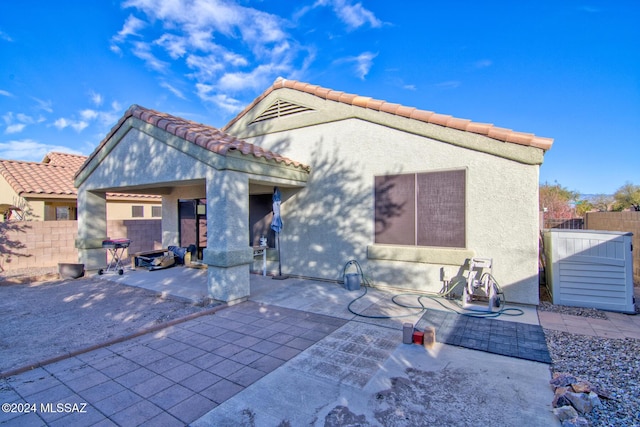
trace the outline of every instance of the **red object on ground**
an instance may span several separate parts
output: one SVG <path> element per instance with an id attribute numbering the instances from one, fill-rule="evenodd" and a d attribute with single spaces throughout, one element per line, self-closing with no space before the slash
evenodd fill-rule
<path id="1" fill-rule="evenodd" d="M 422 345 L 423 344 L 424 334 L 423 332 L 419 331 L 414 331 L 413 334 L 413 342 L 416 344 Z"/>

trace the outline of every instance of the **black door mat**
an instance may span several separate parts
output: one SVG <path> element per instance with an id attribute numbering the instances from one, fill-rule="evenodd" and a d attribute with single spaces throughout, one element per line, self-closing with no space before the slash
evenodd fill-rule
<path id="1" fill-rule="evenodd" d="M 436 329 L 436 341 L 447 344 L 518 358 L 550 364 L 552 362 L 547 346 L 542 326 L 485 318 L 467 316 L 455 313 L 429 309 L 416 324 L 416 329 L 422 330 L 430 326 Z"/>

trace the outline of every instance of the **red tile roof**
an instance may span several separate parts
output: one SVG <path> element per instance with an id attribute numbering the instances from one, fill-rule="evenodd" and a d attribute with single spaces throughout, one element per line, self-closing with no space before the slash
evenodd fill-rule
<path id="1" fill-rule="evenodd" d="M 77 191 L 74 185 L 74 176 L 87 158 L 86 156 L 52 152 L 46 155 L 42 163 L 11 160 L 0 160 L 0 174 L 19 196 L 29 196 L 49 196 L 77 198 Z M 107 198 L 133 198 L 160 199 L 160 196 L 144 194 L 132 194 L 108 193 Z"/>
<path id="2" fill-rule="evenodd" d="M 73 184 L 73 177 L 78 168 L 45 163 L 41 163 L 9 160 L 0 160 L 0 173 L 14 190 L 18 194 L 22 196 L 29 195 L 51 195 L 75 197 L 77 194 Z"/>
<path id="3" fill-rule="evenodd" d="M 478 123 L 466 119 L 462 119 L 392 103 L 384 101 L 333 90 L 314 85 L 293 80 L 288 80 L 279 78 L 272 85 L 226 125 L 221 129 L 226 130 L 262 100 L 274 91 L 283 88 L 291 89 L 310 94 L 323 99 L 369 109 L 428 123 L 486 136 L 500 141 L 539 148 L 546 151 L 551 148 L 553 142 L 552 138 L 539 137 L 529 133 L 518 132 L 503 128 L 497 127 L 492 124 Z"/>
<path id="4" fill-rule="evenodd" d="M 73 154 L 67 153 L 55 152 L 51 152 L 46 155 L 42 161 L 44 163 L 54 165 L 66 166 L 74 168 L 76 170 L 80 168 L 86 160 L 87 156 Z"/>
<path id="5" fill-rule="evenodd" d="M 276 153 L 236 138 L 214 127 L 198 123 L 168 114 L 160 112 L 133 104 L 126 112 L 105 138 L 101 142 L 93 153 L 89 156 L 89 160 L 94 157 L 107 142 L 130 117 L 134 117 L 212 152 L 225 156 L 231 152 L 236 151 L 244 155 L 248 155 L 296 167 L 308 171 L 310 167 Z"/>

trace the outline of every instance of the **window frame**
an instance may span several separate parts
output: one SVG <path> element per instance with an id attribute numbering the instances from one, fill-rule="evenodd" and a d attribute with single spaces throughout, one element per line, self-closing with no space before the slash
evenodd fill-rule
<path id="1" fill-rule="evenodd" d="M 131 212 L 132 218 L 144 218 L 144 205 L 132 205 L 132 210 Z M 138 215 L 136 211 L 138 209 L 139 209 L 139 213 Z"/>
<path id="2" fill-rule="evenodd" d="M 55 214 L 55 220 L 58 221 L 70 220 L 71 219 L 71 215 L 70 208 L 67 206 L 54 206 Z M 60 214 L 63 213 L 64 211 L 64 214 Z"/>
<path id="3" fill-rule="evenodd" d="M 446 248 L 454 251 L 467 249 L 468 240 L 467 236 L 468 220 L 467 216 L 468 208 L 468 167 L 464 167 L 381 175 L 375 175 L 374 180 L 374 245 L 383 245 L 402 246 L 420 248 Z M 448 203 L 454 209 L 463 209 L 462 214 L 452 218 L 446 218 L 443 212 L 433 211 L 429 212 L 429 207 L 423 203 L 421 205 L 420 182 L 424 183 L 424 179 L 430 175 L 437 179 L 436 174 L 442 175 L 450 172 L 454 174 L 462 174 L 462 176 L 452 176 L 448 178 L 440 178 L 441 181 L 447 179 L 457 186 L 451 190 L 461 194 L 462 199 L 453 200 Z M 462 230 L 451 229 L 449 242 L 440 241 L 435 243 L 445 243 L 440 245 L 429 245 L 419 244 L 420 240 L 425 238 L 424 230 L 430 228 L 428 224 L 422 223 L 425 219 L 424 215 L 430 215 L 444 223 L 457 221 L 462 226 Z M 395 181 L 406 183 L 410 181 L 414 183 L 400 190 L 400 195 L 388 194 L 383 196 L 390 205 L 384 208 L 383 214 L 379 215 L 380 209 L 378 195 L 383 192 L 388 192 L 389 188 L 382 188 L 381 184 Z M 423 187 L 425 193 L 439 195 L 438 187 Z M 399 219 L 395 223 L 383 215 L 394 215 L 393 209 L 397 210 L 395 214 Z M 380 222 L 384 223 L 387 220 L 389 229 L 379 231 Z M 409 211 L 402 212 L 403 205 L 408 205 Z M 406 227 L 412 227 L 411 233 L 406 233 Z M 439 238 L 446 239 L 445 235 L 441 232 Z M 407 188 L 413 187 L 412 192 L 407 192 Z M 400 233 L 401 237 L 397 237 L 395 233 Z M 414 177 L 411 181 L 408 177 Z M 437 226 L 431 224 L 431 228 Z M 405 194 L 401 194 L 404 189 Z"/>

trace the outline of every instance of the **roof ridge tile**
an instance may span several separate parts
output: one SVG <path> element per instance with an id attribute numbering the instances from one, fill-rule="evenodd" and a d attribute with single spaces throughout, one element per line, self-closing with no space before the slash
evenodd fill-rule
<path id="1" fill-rule="evenodd" d="M 491 124 L 477 123 L 468 119 L 458 118 L 448 115 L 440 114 L 398 104 L 391 104 L 381 100 L 342 92 L 320 86 L 282 78 L 278 78 L 273 84 L 222 128 L 224 130 L 228 129 L 259 102 L 275 90 L 286 88 L 310 94 L 326 100 L 344 103 L 353 106 L 367 108 L 394 115 L 467 132 L 484 135 L 500 141 L 530 146 L 544 150 L 550 149 L 553 143 L 553 138 L 540 137 L 530 134 L 497 127 Z"/>
<path id="2" fill-rule="evenodd" d="M 76 178 L 80 172 L 129 118 L 133 117 L 201 147 L 221 155 L 225 155 L 230 151 L 236 150 L 245 155 L 251 155 L 297 167 L 309 172 L 309 166 L 303 164 L 284 157 L 278 154 L 263 150 L 256 150 L 254 145 L 239 139 L 217 128 L 143 107 L 134 103 L 129 108 L 76 173 Z M 271 90 L 278 85 L 285 87 L 291 87 L 295 85 L 302 90 L 314 90 L 315 86 L 304 83 L 283 79 L 275 82 Z M 263 97 L 268 93 L 264 92 Z"/>
<path id="3" fill-rule="evenodd" d="M 371 101 L 376 101 L 371 98 L 372 97 L 367 97 L 355 95 L 351 102 L 352 105 L 364 108 L 367 108 L 368 102 Z"/>

